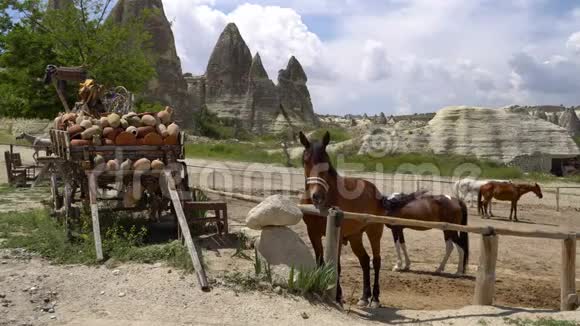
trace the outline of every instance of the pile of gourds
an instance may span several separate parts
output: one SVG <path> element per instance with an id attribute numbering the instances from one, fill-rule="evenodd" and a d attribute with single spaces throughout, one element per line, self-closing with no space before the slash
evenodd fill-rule
<path id="1" fill-rule="evenodd" d="M 177 124 L 173 122 L 173 109 L 167 106 L 165 110 L 155 113 L 139 113 L 131 112 L 122 116 L 116 113 L 108 113 L 96 118 L 84 112 L 76 113 L 68 113 L 60 114 L 54 121 L 54 126 L 56 129 L 66 131 L 69 135 L 71 146 L 87 146 L 91 145 L 95 146 L 108 145 L 126 146 L 147 145 L 177 145 L 179 141 L 180 128 Z"/>

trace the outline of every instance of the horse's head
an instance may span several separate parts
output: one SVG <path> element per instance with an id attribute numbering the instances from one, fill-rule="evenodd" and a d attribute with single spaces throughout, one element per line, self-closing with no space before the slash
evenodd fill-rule
<path id="1" fill-rule="evenodd" d="M 543 198 L 543 195 L 540 187 L 536 182 L 534 186 L 533 185 L 532 191 L 536 194 L 539 199 Z"/>
<path id="2" fill-rule="evenodd" d="M 15 137 L 16 140 L 19 140 L 24 139 L 26 134 L 24 132 Z"/>
<path id="3" fill-rule="evenodd" d="M 332 166 L 326 148 L 330 141 L 330 135 L 327 131 L 321 141 L 310 142 L 304 134 L 301 132 L 299 133 L 300 141 L 304 147 L 303 157 L 302 158 L 306 182 L 306 190 L 310 197 L 313 203 L 317 208 L 322 207 L 327 207 L 328 195 L 331 185 L 336 184 L 336 172 Z"/>

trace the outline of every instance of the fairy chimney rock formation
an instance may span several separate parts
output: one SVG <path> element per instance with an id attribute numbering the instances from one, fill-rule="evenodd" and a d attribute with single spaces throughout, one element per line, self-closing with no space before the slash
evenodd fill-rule
<path id="1" fill-rule="evenodd" d="M 559 119 L 559 123 L 561 127 L 565 128 L 571 136 L 576 136 L 580 135 L 580 121 L 574 109 L 572 108 L 567 108 L 561 115 Z"/>
<path id="2" fill-rule="evenodd" d="M 253 131 L 260 134 L 277 129 L 283 129 L 283 127 L 275 126 L 278 117 L 281 113 L 279 107 L 279 98 L 276 87 L 273 82 L 269 79 L 268 75 L 262 63 L 259 53 L 257 53 L 252 60 L 249 76 L 249 83 L 247 95 L 246 110 L 249 112 L 250 116 L 246 123 L 247 127 Z"/>
<path id="3" fill-rule="evenodd" d="M 241 126 L 247 130 L 257 133 L 263 133 L 280 131 L 289 127 L 318 126 L 318 119 L 313 111 L 309 92 L 306 85 L 307 77 L 302 67 L 296 58 L 291 57 L 286 68 L 280 71 L 277 85 L 270 79 L 261 58 L 258 53 L 253 57 L 238 28 L 234 23 L 229 23 L 219 37 L 211 55 L 204 76 L 186 76 L 190 96 L 221 118 L 239 121 Z"/>
<path id="4" fill-rule="evenodd" d="M 141 96 L 145 101 L 173 106 L 176 110 L 176 118 L 182 126 L 189 126 L 192 122 L 191 115 L 193 107 L 187 91 L 187 85 L 182 73 L 181 63 L 176 51 L 174 37 L 170 24 L 165 14 L 161 0 L 119 0 L 109 15 L 109 19 L 116 23 L 122 24 L 130 22 L 134 18 L 142 17 L 145 10 L 151 11 L 145 21 L 145 30 L 151 34 L 151 53 L 155 68 L 156 75 L 148 84 L 147 88 Z"/>
<path id="5" fill-rule="evenodd" d="M 245 111 L 246 98 L 246 94 L 248 90 L 248 79 L 252 61 L 251 53 L 235 24 L 229 23 L 219 37 L 208 62 L 206 73 L 206 94 L 205 99 L 208 109 L 222 118 L 240 119 L 245 122 L 250 117 L 249 112 Z"/>
<path id="6" fill-rule="evenodd" d="M 278 79 L 278 92 L 280 97 L 281 105 L 285 115 L 290 119 L 300 123 L 297 125 L 302 125 L 319 126 L 319 121 L 314 112 L 309 91 L 306 85 L 307 80 L 307 76 L 300 63 L 293 55 L 289 60 L 286 69 L 279 70 Z"/>

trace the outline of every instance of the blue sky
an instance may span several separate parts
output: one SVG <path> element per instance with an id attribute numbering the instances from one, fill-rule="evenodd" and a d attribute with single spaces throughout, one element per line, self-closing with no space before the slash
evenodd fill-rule
<path id="1" fill-rule="evenodd" d="M 235 22 L 253 53 L 259 51 L 271 79 L 276 80 L 278 70 L 284 67 L 289 57 L 294 54 L 306 69 L 315 110 L 320 113 L 379 113 L 393 114 L 435 111 L 447 105 L 464 105 L 497 107 L 514 104 L 526 105 L 549 104 L 580 105 L 580 1 L 530 0 L 369 0 L 258 0 L 251 2 L 232 0 L 163 0 L 167 15 L 174 23 L 173 28 L 184 71 L 202 74 L 218 35 L 228 22 Z"/>
<path id="2" fill-rule="evenodd" d="M 203 74 L 211 51 L 220 33 L 228 22 L 236 22 L 252 53 L 259 51 L 270 78 L 276 82 L 278 70 L 285 66 L 290 56 L 295 55 L 305 68 L 315 110 L 319 113 L 380 113 L 392 114 L 435 111 L 447 105 L 466 105 L 496 107 L 514 104 L 526 105 L 549 104 L 580 105 L 580 0 L 512 0 L 273 0 L 162 0 L 168 17 L 171 21 L 184 72 Z"/>

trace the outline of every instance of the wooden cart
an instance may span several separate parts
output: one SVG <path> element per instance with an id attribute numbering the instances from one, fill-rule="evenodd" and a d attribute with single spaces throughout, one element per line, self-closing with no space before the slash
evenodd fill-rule
<path id="1" fill-rule="evenodd" d="M 192 202 L 192 196 L 188 184 L 187 168 L 184 162 L 184 134 L 180 133 L 178 144 L 154 146 L 143 145 L 135 146 L 71 146 L 68 132 L 52 129 L 50 134 L 53 156 L 38 159 L 50 173 L 53 215 L 60 217 L 66 226 L 69 236 L 71 223 L 80 216 L 81 208 L 91 212 L 97 259 L 102 261 L 103 255 L 101 240 L 99 214 L 105 211 L 146 211 L 151 219 L 157 219 L 165 213 L 174 215 L 178 223 L 178 233 L 182 235 L 189 250 L 201 287 L 204 291 L 209 289 L 207 278 L 191 236 L 183 205 Z M 142 158 L 163 160 L 166 169 L 144 171 L 132 170 L 105 171 L 104 164 L 95 167 L 94 159 L 99 154 L 106 161 L 116 159 L 122 162 L 128 159 L 135 161 Z M 134 190 L 142 186 L 142 196 L 136 205 L 129 207 L 123 206 L 123 194 L 130 189 Z M 108 208 L 100 207 L 99 203 L 107 201 Z"/>

